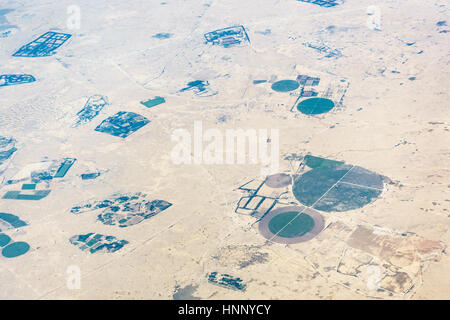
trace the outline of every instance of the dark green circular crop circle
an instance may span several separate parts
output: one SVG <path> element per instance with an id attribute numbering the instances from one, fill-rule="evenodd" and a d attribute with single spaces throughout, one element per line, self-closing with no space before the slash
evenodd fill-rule
<path id="1" fill-rule="evenodd" d="M 26 253 L 30 248 L 29 244 L 25 242 L 15 242 L 11 244 L 2 249 L 2 255 L 7 258 L 12 258 L 17 257 Z"/>
<path id="2" fill-rule="evenodd" d="M 300 102 L 297 106 L 297 109 L 304 114 L 311 115 L 320 114 L 328 112 L 335 106 L 334 102 L 329 99 L 323 98 L 310 98 Z"/>
<path id="3" fill-rule="evenodd" d="M 274 83 L 273 83 L 271 88 L 275 91 L 280 92 L 287 92 L 295 90 L 299 87 L 299 83 L 297 81 L 291 80 L 282 80 Z"/>
<path id="4" fill-rule="evenodd" d="M 295 198 L 302 204 L 317 210 L 328 212 L 344 212 L 361 208 L 370 203 L 381 195 L 383 186 L 382 177 L 377 174 L 361 168 L 340 165 L 340 167 L 319 167 L 306 172 L 295 180 L 292 189 Z"/>
<path id="5" fill-rule="evenodd" d="M 311 231 L 314 227 L 315 224 L 313 218 L 307 214 L 296 211 L 291 211 L 287 212 L 284 212 L 277 215 L 271 219 L 268 225 L 270 232 L 279 237 L 290 238 L 296 237 L 300 237 Z"/>

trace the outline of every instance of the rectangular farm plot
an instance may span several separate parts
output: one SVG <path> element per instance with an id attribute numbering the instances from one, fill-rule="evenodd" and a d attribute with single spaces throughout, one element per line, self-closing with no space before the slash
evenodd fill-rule
<path id="1" fill-rule="evenodd" d="M 81 174 L 82 181 L 83 180 L 90 180 L 95 179 L 101 175 L 101 173 L 99 172 L 95 172 L 91 173 L 87 173 Z"/>
<path id="2" fill-rule="evenodd" d="M 18 51 L 13 54 L 14 57 L 44 57 L 53 55 L 55 50 L 65 43 L 71 36 L 70 34 L 61 33 L 49 31 L 39 37 L 33 41 L 21 47 Z"/>
<path id="3" fill-rule="evenodd" d="M 26 200 L 40 200 L 44 198 L 49 194 L 51 190 L 32 190 L 31 192 L 19 191 L 7 191 L 3 197 L 3 199 Z"/>
<path id="4" fill-rule="evenodd" d="M 36 80 L 33 75 L 25 74 L 6 74 L 4 75 L 0 75 L 0 87 L 3 86 L 18 85 L 16 84 L 30 83 L 36 81 Z"/>
<path id="5" fill-rule="evenodd" d="M 61 164 L 59 168 L 54 176 L 54 178 L 60 178 L 64 177 L 76 160 L 75 158 L 66 158 Z"/>
<path id="6" fill-rule="evenodd" d="M 160 104 L 162 104 L 166 102 L 164 98 L 158 96 L 153 99 L 150 99 L 146 101 L 141 101 L 140 103 L 146 107 L 149 108 L 151 108 Z"/>
<path id="7" fill-rule="evenodd" d="M 234 46 L 246 44 L 250 42 L 249 38 L 245 29 L 243 26 L 235 26 L 231 27 L 220 29 L 204 34 L 206 41 L 214 45 L 218 45 L 222 46 L 226 48 Z"/>
<path id="8" fill-rule="evenodd" d="M 22 190 L 32 190 L 36 189 L 36 184 L 23 184 L 22 186 Z"/>
<path id="9" fill-rule="evenodd" d="M 141 128 L 151 121 L 146 118 L 138 114 L 131 112 L 120 111 L 117 114 L 106 119 L 98 126 L 95 129 L 95 131 L 106 133 L 115 136 L 123 138 L 127 137 Z"/>

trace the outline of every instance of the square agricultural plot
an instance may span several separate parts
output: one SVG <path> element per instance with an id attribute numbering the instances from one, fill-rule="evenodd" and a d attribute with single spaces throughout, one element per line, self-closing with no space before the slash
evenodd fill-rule
<path id="1" fill-rule="evenodd" d="M 299 85 L 306 86 L 315 86 L 319 85 L 320 81 L 320 78 L 316 77 L 309 77 L 311 76 L 301 74 L 297 76 L 297 83 L 298 81 Z"/>
<path id="2" fill-rule="evenodd" d="M 221 29 L 220 29 L 204 34 L 206 41 L 214 45 L 218 45 L 222 46 L 226 48 L 234 46 L 246 44 L 250 42 L 249 38 L 245 29 L 243 26 L 235 26 Z"/>
<path id="3" fill-rule="evenodd" d="M 138 114 L 131 112 L 120 111 L 117 114 L 106 119 L 98 126 L 95 129 L 95 131 L 103 132 L 111 135 L 123 138 L 127 137 L 131 134 L 138 130 L 150 122 L 147 118 Z"/>
<path id="4" fill-rule="evenodd" d="M 92 254 L 97 252 L 112 253 L 121 249 L 125 245 L 129 242 L 125 240 L 120 240 L 113 236 L 108 236 L 100 234 L 93 233 L 89 233 L 84 235 L 75 235 L 69 239 L 70 243 L 78 247 L 80 250 L 88 252 Z"/>
<path id="5" fill-rule="evenodd" d="M 43 57 L 50 56 L 55 54 L 55 50 L 65 43 L 71 36 L 70 34 L 61 33 L 49 31 L 39 37 L 33 41 L 21 47 L 18 51 L 13 54 L 14 57 Z"/>
<path id="6" fill-rule="evenodd" d="M 249 215 L 255 217 L 262 217 L 275 207 L 279 202 L 281 197 L 285 196 L 287 189 L 291 183 L 291 179 L 290 175 L 281 173 L 262 179 L 255 179 L 247 182 L 239 187 L 238 189 L 246 193 L 239 200 L 235 212 L 241 214 Z"/>

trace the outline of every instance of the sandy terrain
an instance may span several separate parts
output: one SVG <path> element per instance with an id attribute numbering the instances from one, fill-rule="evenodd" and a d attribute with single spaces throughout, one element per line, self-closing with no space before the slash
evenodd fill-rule
<path id="1" fill-rule="evenodd" d="M 27 242 L 30 250 L 17 257 L 0 256 L 0 299 L 450 299 L 450 260 L 447 252 L 450 241 L 450 227 L 449 40 L 450 21 L 448 1 L 376 1 L 381 15 L 380 31 L 368 27 L 368 8 L 374 1 L 347 0 L 332 8 L 293 0 L 203 1 L 78 1 L 79 27 L 73 21 L 73 1 L 0 0 L 0 74 L 27 74 L 35 76 L 35 82 L 0 86 L 0 136 L 14 138 L 16 151 L 0 164 L 0 197 L 33 182 L 25 166 L 46 160 L 53 176 L 64 157 L 77 159 L 64 176 L 36 182 L 36 190 L 52 190 L 41 200 L 0 199 L 0 212 L 18 216 L 27 226 L 7 227 L 0 224 L 1 232 L 16 242 Z M 308 241 L 284 245 L 269 241 L 259 233 L 258 220 L 266 212 L 261 209 L 245 214 L 235 213 L 240 199 L 250 192 L 238 188 L 253 179 L 265 182 L 261 163 L 225 164 L 175 164 L 170 154 L 177 143 L 170 138 L 178 128 L 194 133 L 194 122 L 201 121 L 204 130 L 213 128 L 224 134 L 230 128 L 279 130 L 278 171 L 291 176 L 294 180 L 311 170 L 304 163 L 306 154 L 341 162 L 347 166 L 363 168 L 383 178 L 379 195 L 354 210 L 341 205 L 339 210 L 318 210 L 325 222 L 323 231 Z M 279 80 L 296 80 L 300 74 L 320 78 L 320 84 L 303 87 L 336 103 L 329 112 L 308 115 L 297 110 L 300 88 L 287 92 L 275 92 L 271 86 Z M 88 202 L 110 199 L 113 194 L 144 194 L 134 204 L 117 206 L 130 222 L 125 228 L 100 222 L 97 215 L 114 212 L 113 206 L 75 214 L 70 209 Z M 49 57 L 13 57 L 18 49 L 50 30 L 72 36 Z M 105 120 L 121 111 L 137 113 L 149 122 L 125 138 L 94 130 Z M 92 232 L 128 242 L 116 251 L 88 252 L 70 242 L 71 237 Z M 218 29 L 243 25 L 249 39 L 228 47 L 206 42 L 204 34 Z M 301 205 L 288 184 L 279 189 L 266 187 L 257 193 L 277 200 L 274 209 L 287 205 Z M 89 97 L 96 95 L 108 97 L 96 116 L 82 125 L 74 126 Z M 233 290 L 207 281 L 211 271 L 242 279 L 246 290 Z M 171 206 L 153 215 L 147 215 L 151 200 L 167 201 Z M 149 108 L 140 103 L 161 96 L 165 102 Z M 72 287 L 73 269 L 80 272 L 80 288 Z M 100 172 L 98 178 L 82 179 L 81 174 Z M 189 88 L 195 80 L 204 81 L 200 86 Z M 35 191 L 22 190 L 25 195 Z"/>

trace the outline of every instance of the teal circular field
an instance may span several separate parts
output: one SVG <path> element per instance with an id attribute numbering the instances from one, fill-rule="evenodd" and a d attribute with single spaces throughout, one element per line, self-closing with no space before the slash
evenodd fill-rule
<path id="1" fill-rule="evenodd" d="M 343 212 L 358 209 L 370 203 L 377 198 L 382 193 L 383 183 L 382 176 L 359 167 L 354 167 L 346 165 L 337 165 L 328 167 L 318 167 L 306 172 L 294 181 L 292 190 L 295 197 L 301 204 L 321 211 L 330 212 Z"/>
<path id="2" fill-rule="evenodd" d="M 0 247 L 6 246 L 11 240 L 11 238 L 5 234 L 0 234 Z"/>
<path id="3" fill-rule="evenodd" d="M 299 237 L 304 235 L 309 232 L 313 229 L 315 224 L 313 219 L 308 215 L 304 213 L 300 213 L 300 215 L 298 211 L 289 211 L 277 215 L 271 219 L 268 225 L 270 232 L 279 237 L 288 238 Z"/>
<path id="4" fill-rule="evenodd" d="M 297 109 L 304 114 L 311 115 L 320 114 L 328 112 L 332 109 L 333 109 L 335 105 L 334 102 L 328 99 L 324 98 L 310 98 L 300 102 L 297 106 Z"/>
<path id="5" fill-rule="evenodd" d="M 295 90 L 299 87 L 299 83 L 297 81 L 291 80 L 280 80 L 282 81 L 278 81 L 272 84 L 272 90 L 279 92 L 287 92 Z"/>
<path id="6" fill-rule="evenodd" d="M 12 258 L 17 257 L 26 253 L 30 248 L 30 246 L 25 242 L 15 242 L 11 244 L 2 249 L 2 255 L 7 258 Z"/>

